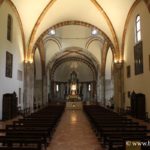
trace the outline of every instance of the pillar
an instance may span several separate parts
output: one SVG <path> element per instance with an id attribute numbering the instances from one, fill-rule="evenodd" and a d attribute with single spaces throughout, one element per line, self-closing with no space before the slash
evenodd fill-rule
<path id="1" fill-rule="evenodd" d="M 24 109 L 29 108 L 30 108 L 31 113 L 33 110 L 34 93 L 34 68 L 33 63 L 28 63 L 30 62 L 26 63 L 25 62 L 24 68 L 25 66 L 24 77 L 24 81 L 25 79 L 24 86 Z"/>
<path id="2" fill-rule="evenodd" d="M 101 86 L 100 84 L 101 88 L 101 99 L 102 105 L 106 106 L 104 105 L 106 104 L 105 95 L 105 75 L 102 75 L 100 79 L 101 81 Z"/>
<path id="3" fill-rule="evenodd" d="M 43 99 L 42 104 L 45 105 L 48 103 L 48 91 L 47 78 L 46 74 L 44 75 L 43 76 Z"/>
<path id="4" fill-rule="evenodd" d="M 114 63 L 114 98 L 115 110 L 117 111 L 121 111 L 119 110 L 124 109 L 124 98 L 123 94 L 124 88 L 123 68 L 123 62 L 117 62 L 119 63 Z"/>

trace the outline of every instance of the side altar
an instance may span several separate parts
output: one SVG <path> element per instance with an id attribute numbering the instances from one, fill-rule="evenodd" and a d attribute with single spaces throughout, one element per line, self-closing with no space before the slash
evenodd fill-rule
<path id="1" fill-rule="evenodd" d="M 81 97 L 79 96 L 78 81 L 77 75 L 75 71 L 73 71 L 70 76 L 69 83 L 69 93 L 66 97 L 66 102 L 67 100 L 66 105 L 66 109 L 82 109 L 83 105 L 82 100 L 81 102 Z"/>

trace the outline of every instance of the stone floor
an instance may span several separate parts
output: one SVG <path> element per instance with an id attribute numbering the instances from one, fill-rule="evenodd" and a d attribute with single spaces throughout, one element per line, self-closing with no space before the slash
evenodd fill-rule
<path id="1" fill-rule="evenodd" d="M 62 117 L 58 125 L 51 141 L 48 147 L 47 146 L 47 150 L 103 150 L 105 149 L 101 147 L 100 143 L 97 139 L 94 132 L 92 130 L 89 122 L 86 116 L 82 110 L 66 110 L 62 116 Z M 7 124 L 13 124 L 11 123 L 15 120 L 17 120 L 22 117 L 18 117 L 16 118 L 11 120 L 5 121 L 0 121 L 0 129 L 4 129 Z M 127 116 L 142 125 L 146 125 L 150 130 L 150 123 L 148 123 L 138 119 L 136 119 L 130 116 Z M 5 133 L 0 133 L 0 135 L 3 135 Z"/>
<path id="2" fill-rule="evenodd" d="M 52 140 L 47 149 L 48 150 L 103 150 L 103 149 L 100 145 L 100 144 L 91 128 L 90 124 L 82 110 L 66 110 L 62 117 L 54 134 Z"/>

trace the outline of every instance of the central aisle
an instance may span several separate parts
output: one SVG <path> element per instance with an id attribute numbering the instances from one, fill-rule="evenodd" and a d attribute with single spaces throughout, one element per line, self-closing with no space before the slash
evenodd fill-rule
<path id="1" fill-rule="evenodd" d="M 94 133 L 91 128 L 90 124 L 82 110 L 66 110 L 63 115 L 54 134 L 51 142 L 47 150 L 102 150 L 102 149 Z"/>

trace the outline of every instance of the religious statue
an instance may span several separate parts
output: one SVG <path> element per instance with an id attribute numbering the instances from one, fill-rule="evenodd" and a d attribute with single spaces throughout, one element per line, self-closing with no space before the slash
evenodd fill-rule
<path id="1" fill-rule="evenodd" d="M 74 71 L 72 71 L 70 75 L 69 84 L 69 95 L 67 96 L 68 100 L 72 100 L 70 99 L 74 100 L 78 100 L 80 97 L 79 96 L 79 92 L 78 85 L 79 87 L 78 82 L 77 73 Z"/>

